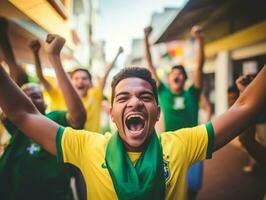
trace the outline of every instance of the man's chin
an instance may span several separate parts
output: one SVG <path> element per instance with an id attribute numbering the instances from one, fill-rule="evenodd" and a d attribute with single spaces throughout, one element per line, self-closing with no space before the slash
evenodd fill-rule
<path id="1" fill-rule="evenodd" d="M 86 92 L 84 91 L 78 91 L 79 96 L 83 97 L 86 96 Z"/>

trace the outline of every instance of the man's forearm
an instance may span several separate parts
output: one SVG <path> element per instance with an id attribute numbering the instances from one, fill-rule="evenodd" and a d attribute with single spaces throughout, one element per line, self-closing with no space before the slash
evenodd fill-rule
<path id="1" fill-rule="evenodd" d="M 30 113 L 38 113 L 37 109 L 35 107 L 31 102 L 14 82 L 9 78 L 7 74 L 4 70 L 2 66 L 0 66 L 0 105 L 3 111 L 6 115 L 12 122 L 16 122 L 16 124 L 20 123 L 20 121 L 25 113 L 25 112 Z"/>
<path id="2" fill-rule="evenodd" d="M 194 84 L 197 88 L 201 87 L 201 80 L 203 72 L 203 68 L 205 59 L 204 46 L 204 38 L 202 36 L 195 38 L 195 65 L 194 80 Z"/>
<path id="3" fill-rule="evenodd" d="M 7 62 L 11 62 L 16 63 L 15 57 L 13 52 L 12 47 L 10 43 L 10 41 L 7 33 L 2 33 L 1 36 L 0 42 L 2 49 L 3 53 L 7 63 L 10 64 Z"/>
<path id="4" fill-rule="evenodd" d="M 4 58 L 8 66 L 10 71 L 10 75 L 15 82 L 20 86 L 28 82 L 28 78 L 26 72 L 22 69 L 20 65 L 18 65 L 14 55 L 12 47 L 7 33 L 2 33 L 1 35 L 0 44 L 2 49 L 3 55 L 4 53 Z"/>
<path id="5" fill-rule="evenodd" d="M 65 102 L 67 106 L 71 124 L 74 128 L 81 128 L 83 125 L 86 119 L 86 112 L 81 100 L 71 83 L 68 76 L 66 74 L 61 63 L 60 57 L 59 55 L 55 55 L 49 54 L 49 59 L 56 73 L 56 76 L 65 100 Z"/>
<path id="6" fill-rule="evenodd" d="M 147 35 L 145 35 L 144 38 L 145 54 L 146 61 L 149 69 L 152 74 L 153 77 L 156 81 L 158 86 L 159 82 L 159 79 L 157 75 L 156 70 L 154 67 L 153 62 L 152 64 L 152 59 L 150 49 L 149 40 Z"/>
<path id="7" fill-rule="evenodd" d="M 116 55 L 112 62 L 110 62 L 112 63 L 108 65 L 106 70 L 104 74 L 104 76 L 101 81 L 101 87 L 103 91 L 106 83 L 106 80 L 111 70 L 114 66 L 119 56 L 122 52 L 124 50 L 120 50 L 120 48 Z"/>
<path id="8" fill-rule="evenodd" d="M 46 80 L 43 74 L 40 58 L 39 53 L 37 52 L 33 52 L 35 64 L 36 73 L 39 80 L 43 85 L 46 90 L 48 91 L 52 89 L 52 87 L 50 83 Z"/>

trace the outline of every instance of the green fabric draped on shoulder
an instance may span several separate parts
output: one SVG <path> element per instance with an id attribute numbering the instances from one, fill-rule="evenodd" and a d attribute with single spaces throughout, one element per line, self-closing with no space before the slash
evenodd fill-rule
<path id="1" fill-rule="evenodd" d="M 153 131 L 150 142 L 140 157 L 135 166 L 132 163 L 127 153 L 124 148 L 123 143 L 120 138 L 118 133 L 115 133 L 111 138 L 108 144 L 106 152 L 106 164 L 110 175 L 112 179 L 117 196 L 119 200 L 142 200 L 151 199 L 160 200 L 164 199 L 165 195 L 165 181 L 163 177 L 163 158 L 162 147 L 157 135 L 155 131 Z"/>

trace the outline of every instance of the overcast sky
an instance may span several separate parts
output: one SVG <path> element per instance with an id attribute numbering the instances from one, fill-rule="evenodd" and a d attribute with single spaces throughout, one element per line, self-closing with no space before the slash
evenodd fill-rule
<path id="1" fill-rule="evenodd" d="M 186 0 L 100 0 L 100 8 L 99 31 L 99 38 L 106 40 L 106 53 L 107 61 L 111 60 L 120 45 L 126 50 L 124 55 L 130 53 L 130 49 L 131 39 L 136 38 L 143 37 L 143 28 L 150 23 L 152 13 L 156 11 L 163 11 L 163 7 L 182 7 Z"/>

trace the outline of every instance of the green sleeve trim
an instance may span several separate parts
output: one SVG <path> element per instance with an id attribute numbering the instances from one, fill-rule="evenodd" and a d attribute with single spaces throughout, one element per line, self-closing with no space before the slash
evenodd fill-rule
<path id="1" fill-rule="evenodd" d="M 61 143 L 64 130 L 64 127 L 59 127 L 57 132 L 56 139 L 57 156 L 58 163 L 59 162 L 63 162 L 63 157 Z"/>
<path id="2" fill-rule="evenodd" d="M 212 158 L 212 154 L 214 150 L 214 130 L 211 122 L 210 121 L 204 126 L 206 126 L 208 137 L 208 142 L 207 151 L 206 158 L 208 159 Z"/>

